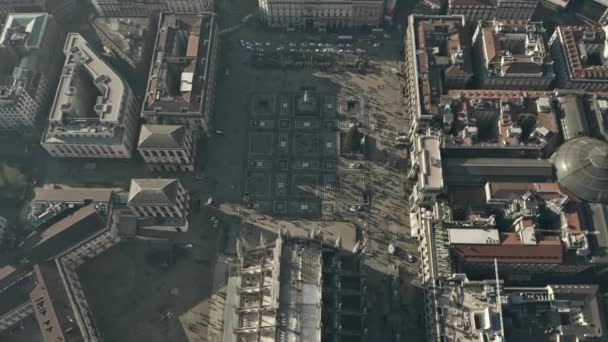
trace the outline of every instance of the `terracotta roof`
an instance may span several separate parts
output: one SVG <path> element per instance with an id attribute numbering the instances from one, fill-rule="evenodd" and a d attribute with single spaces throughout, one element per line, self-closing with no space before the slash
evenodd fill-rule
<path id="1" fill-rule="evenodd" d="M 473 245 L 471 244 L 451 245 L 452 253 L 466 263 L 480 263 L 493 262 L 495 257 L 499 263 L 522 263 L 526 264 L 537 263 L 542 263 L 561 264 L 563 261 L 563 256 L 562 243 L 558 237 L 545 237 L 535 245 L 523 245 L 517 233 L 501 233 L 501 241 L 499 245 Z"/>
<path id="2" fill-rule="evenodd" d="M 571 79 L 604 79 L 608 78 L 608 66 L 602 65 L 586 65 L 582 59 L 579 49 L 579 44 L 583 42 L 583 37 L 585 32 L 594 32 L 595 36 L 593 40 L 588 44 L 599 45 L 605 44 L 605 34 L 601 26 L 558 26 L 557 31 L 565 51 L 565 55 L 570 72 Z"/>
<path id="3" fill-rule="evenodd" d="M 30 294 L 36 317 L 45 341 L 50 342 L 79 342 L 84 341 L 79 328 L 75 320 L 71 318 L 74 314 L 67 294 L 62 282 L 59 272 L 54 262 L 34 265 L 34 270 L 37 285 Z"/>

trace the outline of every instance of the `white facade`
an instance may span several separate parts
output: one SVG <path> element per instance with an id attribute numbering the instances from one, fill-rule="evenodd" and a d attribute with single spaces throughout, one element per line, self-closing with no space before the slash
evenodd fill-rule
<path id="1" fill-rule="evenodd" d="M 149 16 L 161 12 L 181 14 L 190 14 L 199 13 L 212 10 L 214 5 L 214 0 L 140 0 L 136 1 L 132 0 L 90 0 L 100 16 Z"/>
<path id="2" fill-rule="evenodd" d="M 371 26 L 375 27 L 380 25 L 383 12 L 383 1 L 373 0 L 355 0 L 335 2 L 331 1 L 289 0 L 258 0 L 259 5 L 260 15 L 267 24 L 272 27 L 285 27 L 304 28 L 324 30 L 328 28 L 344 28 L 362 26 Z"/>

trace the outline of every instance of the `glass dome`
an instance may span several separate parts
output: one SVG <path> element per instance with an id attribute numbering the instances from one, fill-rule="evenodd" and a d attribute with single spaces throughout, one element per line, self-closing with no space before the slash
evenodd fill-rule
<path id="1" fill-rule="evenodd" d="M 581 199 L 586 201 L 608 203 L 608 144 L 600 140 L 588 137 L 579 137 L 570 140 L 561 145 L 555 155 L 554 164 L 558 180 L 560 184 Z"/>

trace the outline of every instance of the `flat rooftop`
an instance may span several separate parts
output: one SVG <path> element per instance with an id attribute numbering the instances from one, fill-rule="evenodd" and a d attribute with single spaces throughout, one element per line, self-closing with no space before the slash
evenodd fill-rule
<path id="1" fill-rule="evenodd" d="M 96 202 L 104 202 L 109 203 L 113 193 L 113 189 L 87 188 L 60 188 L 56 189 L 44 188 L 34 188 L 34 201 L 40 203 L 83 203 L 88 200 Z"/>
<path id="2" fill-rule="evenodd" d="M 127 105 L 125 96 L 129 91 L 128 86 L 122 78 L 92 50 L 87 41 L 79 33 L 69 33 L 63 50 L 66 58 L 53 105 L 50 112 L 49 124 L 42 141 L 49 143 L 57 142 L 78 143 L 93 143 L 97 140 L 101 143 L 115 142 L 121 144 L 124 125 L 127 115 L 122 115 Z"/>
<path id="3" fill-rule="evenodd" d="M 443 113 L 444 135 L 444 148 L 491 148 L 520 149 L 542 149 L 559 138 L 559 124 L 552 107 L 550 94 L 543 92 L 529 92 L 505 90 L 450 90 L 445 98 L 450 100 L 451 104 L 447 105 Z"/>
<path id="4" fill-rule="evenodd" d="M 200 112 L 209 71 L 209 56 L 215 32 L 215 16 L 211 13 L 200 15 L 162 15 L 159 23 L 152 63 L 143 110 L 144 114 L 184 114 Z"/>
<path id="5" fill-rule="evenodd" d="M 420 185 L 423 189 L 440 191 L 444 186 L 443 179 L 443 173 L 441 159 L 441 153 L 440 149 L 441 145 L 440 138 L 436 136 L 420 136 L 415 142 L 415 150 L 418 155 L 419 153 L 420 166 L 419 179 Z"/>

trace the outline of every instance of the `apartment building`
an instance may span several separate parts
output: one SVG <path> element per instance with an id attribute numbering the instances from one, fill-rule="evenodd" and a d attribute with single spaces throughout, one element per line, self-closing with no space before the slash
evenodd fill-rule
<path id="1" fill-rule="evenodd" d="M 62 56 L 58 51 L 64 39 L 64 35 L 52 15 L 45 13 L 28 13 L 24 14 L 12 14 L 8 15 L 0 37 L 0 95 L 0 131 L 19 131 L 32 134 L 49 108 L 54 88 L 61 72 Z"/>
<path id="2" fill-rule="evenodd" d="M 575 88 L 584 89 L 590 91 L 603 91 L 608 90 L 608 45 L 606 42 L 606 29 L 599 26 L 557 26 L 549 42 L 550 48 L 550 52 L 555 62 L 555 69 L 557 82 L 556 86 L 560 88 Z"/>
<path id="3" fill-rule="evenodd" d="M 442 108 L 441 99 L 443 93 L 450 88 L 464 88 L 471 79 L 473 75 L 471 56 L 471 45 L 466 32 L 464 19 L 461 15 L 444 16 L 411 15 L 409 19 L 405 40 L 406 85 L 403 93 L 406 110 L 411 118 L 410 136 L 417 132 L 422 133 L 429 125 L 430 121 L 437 116 Z"/>
<path id="4" fill-rule="evenodd" d="M 136 1 L 130 0 L 91 0 L 96 11 L 100 16 L 117 17 L 123 16 L 134 17 L 149 17 L 157 14 L 163 12 L 181 14 L 193 14 L 213 10 L 214 4 L 214 0 L 140 0 Z"/>
<path id="5" fill-rule="evenodd" d="M 476 71 L 482 88 L 492 89 L 542 90 L 548 89 L 554 78 L 553 61 L 549 52 L 545 38 L 545 30 L 541 22 L 493 20 L 495 21 L 480 21 L 473 37 L 473 42 L 477 58 L 480 62 Z"/>
<path id="6" fill-rule="evenodd" d="M 329 29 L 349 28 L 366 26 L 373 27 L 377 27 L 381 24 L 384 7 L 383 1 L 375 0 L 350 0 L 338 2 L 325 1 L 297 0 L 258 0 L 260 16 L 265 23 L 271 27 L 282 27 L 286 28 L 311 29 L 322 31 Z"/>
<path id="7" fill-rule="evenodd" d="M 479 20 L 505 19 L 508 20 L 520 20 L 529 21 L 534 13 L 538 5 L 539 0 L 449 0 L 448 5 L 448 14 L 453 15 L 463 15 L 468 24 L 476 25 Z"/>
<path id="8" fill-rule="evenodd" d="M 127 202 L 128 207 L 137 215 L 141 217 L 171 217 L 188 218 L 190 197 L 178 179 L 132 179 Z"/>
<path id="9" fill-rule="evenodd" d="M 51 109 L 48 125 L 42 136 L 41 143 L 45 150 L 53 157 L 84 158 L 111 158 L 126 159 L 130 158 L 134 149 L 138 125 L 137 115 L 139 111 L 139 104 L 127 82 L 95 53 L 84 38 L 79 33 L 69 33 L 63 50 L 66 57 L 63 70 Z"/>
<path id="10" fill-rule="evenodd" d="M 551 93 L 538 91 L 494 90 L 451 90 L 442 98 L 446 106 L 440 117 L 443 125 L 442 134 L 442 148 L 445 155 L 449 157 L 479 157 L 492 158 L 518 157 L 547 158 L 553 153 L 561 142 L 561 137 L 557 114 L 553 108 Z"/>
<path id="11" fill-rule="evenodd" d="M 76 0 L 0 0 L 0 23 L 4 21 L 11 13 L 47 13 L 53 16 L 55 20 L 62 24 L 65 24 L 69 22 L 73 16 L 76 4 Z"/>
<path id="12" fill-rule="evenodd" d="M 201 15 L 161 15 L 149 77 L 141 115 L 147 123 L 154 124 L 186 125 L 204 135 L 209 129 L 209 123 L 212 117 L 215 92 L 217 57 L 219 47 L 218 38 L 218 31 L 215 14 L 208 13 Z"/>
<path id="13" fill-rule="evenodd" d="M 192 132 L 188 126 L 178 125 L 158 125 L 144 124 L 141 129 L 138 146 L 138 151 L 148 165 L 150 170 L 158 172 L 167 171 L 171 172 L 184 171 L 194 171 L 194 158 L 196 154 L 196 146 Z"/>

